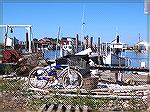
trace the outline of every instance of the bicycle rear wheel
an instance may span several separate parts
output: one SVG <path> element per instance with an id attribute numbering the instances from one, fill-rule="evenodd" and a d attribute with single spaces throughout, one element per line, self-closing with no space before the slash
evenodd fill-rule
<path id="1" fill-rule="evenodd" d="M 81 88 L 83 84 L 83 80 L 82 75 L 76 70 L 71 68 L 67 68 L 69 69 L 65 69 L 64 72 L 63 70 L 61 75 L 63 76 L 63 87 L 66 89 L 72 89 L 79 88 L 80 89 Z"/>
<path id="2" fill-rule="evenodd" d="M 33 69 L 32 69 L 30 73 L 29 72 L 28 83 L 30 87 L 32 87 L 41 89 L 45 87 L 46 86 L 48 82 L 48 78 L 47 78 L 49 74 L 48 73 L 46 70 L 45 71 L 43 67 L 37 67 Z"/>

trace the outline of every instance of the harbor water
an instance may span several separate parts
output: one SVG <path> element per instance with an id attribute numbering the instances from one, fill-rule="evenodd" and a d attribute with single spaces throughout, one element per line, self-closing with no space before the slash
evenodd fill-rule
<path id="1" fill-rule="evenodd" d="M 142 53 L 131 51 L 126 51 L 122 53 L 123 58 L 124 57 L 127 57 L 130 61 L 130 66 L 133 67 L 141 67 L 141 64 L 144 63 L 145 67 L 148 67 L 148 62 L 149 58 L 147 53 Z M 53 60 L 60 57 L 60 51 L 58 50 L 59 51 L 54 50 L 56 51 L 52 50 L 49 50 L 51 51 L 44 51 L 43 55 L 44 59 L 48 59 Z"/>
<path id="2" fill-rule="evenodd" d="M 143 53 L 132 51 L 125 51 L 123 54 L 123 56 L 128 58 L 130 61 L 130 66 L 133 67 L 140 67 L 144 65 L 146 67 L 148 67 L 148 62 L 149 60 L 148 53 Z"/>
<path id="3" fill-rule="evenodd" d="M 43 54 L 43 58 L 45 59 L 54 60 L 57 58 L 60 58 L 60 50 L 45 50 Z"/>

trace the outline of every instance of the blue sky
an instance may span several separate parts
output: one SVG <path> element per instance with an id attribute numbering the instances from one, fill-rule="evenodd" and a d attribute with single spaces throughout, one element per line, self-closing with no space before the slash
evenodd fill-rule
<path id="1" fill-rule="evenodd" d="M 83 7 L 85 7 L 84 21 L 85 23 L 83 33 L 85 35 L 89 35 L 89 37 L 94 37 L 94 41 L 97 42 L 97 37 L 101 37 L 103 42 L 109 42 L 115 38 L 117 31 L 120 35 L 120 39 L 123 43 L 134 44 L 138 41 L 138 37 L 140 32 L 142 40 L 147 40 L 147 17 L 144 13 L 144 3 L 140 2 L 142 3 L 4 3 L 3 6 L 3 24 L 30 24 L 34 27 L 32 27 L 33 37 L 36 38 L 49 37 L 53 37 L 53 38 L 57 37 L 58 29 L 59 25 L 61 28 L 61 36 L 68 36 L 75 37 L 78 33 L 80 36 L 81 32 L 82 18 Z M 10 34 L 10 36 L 15 36 L 20 40 L 25 40 L 25 30 L 23 29 L 14 29 L 14 34 Z"/>

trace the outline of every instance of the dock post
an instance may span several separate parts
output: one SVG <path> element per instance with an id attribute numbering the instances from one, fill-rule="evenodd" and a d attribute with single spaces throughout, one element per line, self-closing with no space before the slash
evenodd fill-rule
<path id="1" fill-rule="evenodd" d="M 76 40 L 76 53 L 78 53 L 78 47 L 79 43 L 78 45 L 79 39 L 79 35 L 77 33 Z"/>
<path id="2" fill-rule="evenodd" d="M 28 26 L 27 29 L 28 33 L 26 33 L 27 38 L 26 36 L 28 43 L 27 42 L 28 51 L 29 53 L 33 53 L 32 52 L 31 46 L 32 48 L 31 43 L 31 26 Z"/>
<path id="3" fill-rule="evenodd" d="M 93 49 L 93 37 L 91 37 L 90 42 L 90 47 L 92 51 Z"/>
<path id="4" fill-rule="evenodd" d="M 118 73 L 115 73 L 115 80 L 117 84 L 118 82 Z"/>
<path id="5" fill-rule="evenodd" d="M 28 37 L 28 35 L 29 37 L 28 32 L 26 32 L 26 40 L 25 47 L 28 52 L 29 48 L 29 41 Z"/>
<path id="6" fill-rule="evenodd" d="M 85 46 L 86 44 L 86 49 L 88 49 L 88 34 L 86 37 L 86 43 Z"/>
<path id="7" fill-rule="evenodd" d="M 101 50 L 100 45 L 100 36 L 98 39 L 98 48 L 97 46 L 98 50 L 98 64 L 100 64 L 100 55 L 101 57 L 100 48 Z"/>

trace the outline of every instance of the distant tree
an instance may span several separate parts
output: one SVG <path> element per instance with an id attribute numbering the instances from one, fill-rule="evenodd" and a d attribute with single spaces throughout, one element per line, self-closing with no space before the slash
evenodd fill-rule
<path id="1" fill-rule="evenodd" d="M 34 42 L 38 41 L 38 39 L 34 38 L 33 40 Z"/>
<path id="2" fill-rule="evenodd" d="M 0 49 L 3 49 L 4 48 L 4 44 L 2 43 L 0 43 Z"/>

